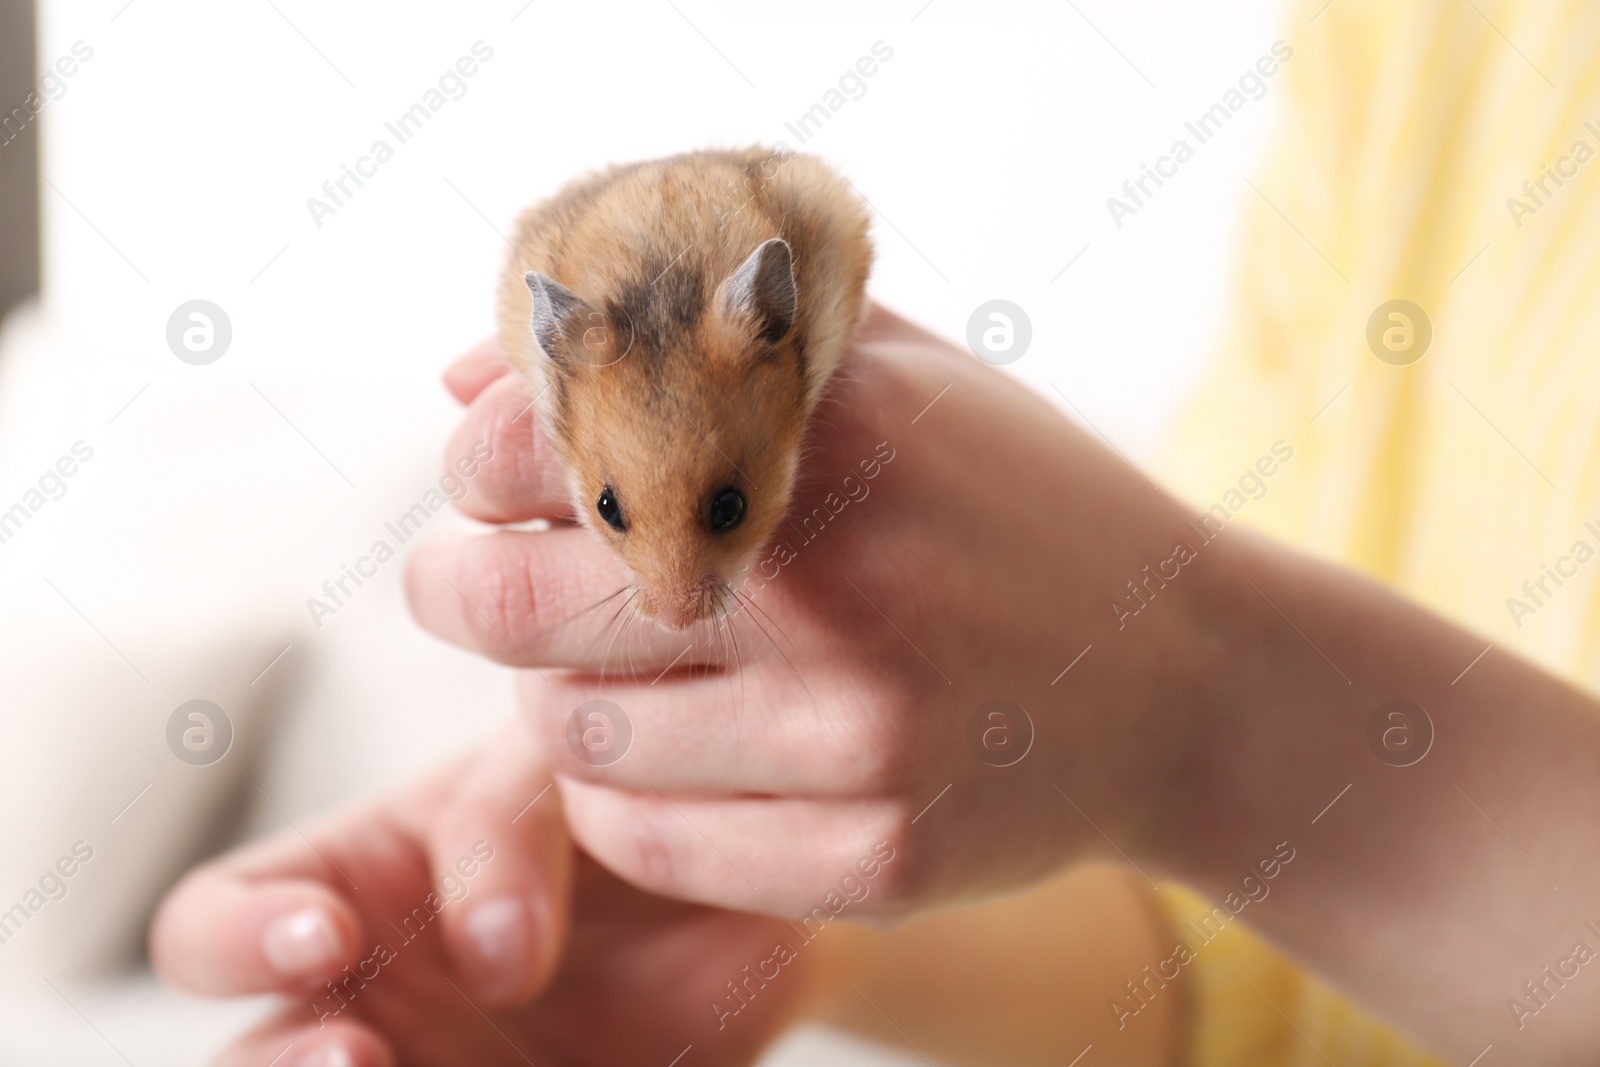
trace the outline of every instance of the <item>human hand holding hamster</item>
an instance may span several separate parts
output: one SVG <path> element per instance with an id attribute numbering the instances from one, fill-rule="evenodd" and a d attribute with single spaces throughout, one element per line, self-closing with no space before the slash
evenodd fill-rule
<path id="1" fill-rule="evenodd" d="M 452 387 L 471 407 L 452 447 L 487 438 L 495 455 L 463 506 L 487 521 L 552 520 L 547 532 L 504 531 L 418 550 L 406 575 L 413 612 L 438 635 L 518 667 L 525 716 L 551 755 L 569 828 L 582 849 L 627 882 L 664 895 L 825 925 L 832 918 L 894 918 L 960 898 L 1017 887 L 1095 851 L 1132 863 L 1141 876 L 1179 878 L 1254 926 L 1411 1033 L 1466 1063 L 1488 1041 L 1514 1048 L 1517 1063 L 1590 1062 L 1598 988 L 1567 989 L 1574 1010 L 1536 1031 L 1507 1021 L 1505 983 L 1550 936 L 1549 893 L 1558 884 L 1579 915 L 1600 909 L 1600 869 L 1587 816 L 1600 789 L 1600 708 L 1593 699 L 1368 581 L 1235 529 L 1202 540 L 1189 514 L 1118 456 L 1009 377 L 882 310 L 869 313 L 815 419 L 814 439 L 777 552 L 759 557 L 745 611 L 724 618 L 743 654 L 723 656 L 683 634 L 637 629 L 623 647 L 596 641 L 584 611 L 628 581 L 617 556 L 571 520 L 561 461 L 529 420 L 527 387 L 488 349 L 453 370 Z M 1370 750 L 1369 723 L 1394 693 L 1434 711 L 1441 752 L 1401 771 Z M 631 748 L 603 766 L 570 733 L 575 711 L 593 697 L 615 702 L 631 725 Z M 1032 745 L 992 760 L 982 741 L 993 699 L 1026 711 Z M 1523 856 L 1483 822 L 1488 811 L 1530 842 Z M 1156 573 L 1178 543 L 1199 549 L 1178 572 Z M 1135 616 L 1111 602 L 1135 583 L 1145 606 Z"/>
<path id="2" fill-rule="evenodd" d="M 696 153 L 616 168 L 578 180 L 519 219 L 500 291 L 499 350 L 518 373 L 503 387 L 516 409 L 493 417 L 518 478 L 538 470 L 532 500 L 477 503 L 482 518 L 575 520 L 614 553 L 607 577 L 588 553 L 554 565 L 567 598 L 501 584 L 502 566 L 533 579 L 533 561 L 505 558 L 489 565 L 497 590 L 482 598 L 456 580 L 446 604 L 520 666 L 573 669 L 531 698 L 568 712 L 589 695 L 618 700 L 628 716 L 660 715 L 694 691 L 701 714 L 639 743 L 652 749 L 593 779 L 643 794 L 631 800 L 696 821 L 668 792 L 804 795 L 828 821 L 810 828 L 835 853 L 801 879 L 740 877 L 754 896 L 728 900 L 710 887 L 728 868 L 692 870 L 680 862 L 682 822 L 653 827 L 608 806 L 619 794 L 591 791 L 573 812 L 580 838 L 634 826 L 632 841 L 585 839 L 600 859 L 667 870 L 685 882 L 658 889 L 736 906 L 775 906 L 757 884 L 785 884 L 784 911 L 818 899 L 836 882 L 887 866 L 912 817 L 953 779 L 995 770 L 925 735 L 988 700 L 1035 694 L 1012 667 L 1036 654 L 1043 673 L 1063 651 L 1043 614 L 1017 613 L 1008 622 L 1019 641 L 976 672 L 960 660 L 976 650 L 924 652 L 929 625 L 964 602 L 973 630 L 945 636 L 992 642 L 1001 631 L 980 612 L 1037 589 L 1052 538 L 1038 494 L 1054 495 L 1030 450 L 1029 431 L 1065 428 L 1042 404 L 991 397 L 985 415 L 1010 431 L 975 469 L 977 426 L 941 430 L 965 404 L 941 400 L 944 386 L 984 395 L 964 359 L 880 315 L 879 329 L 901 334 L 905 372 L 866 358 L 836 374 L 861 317 L 870 258 L 865 207 L 849 185 L 812 157 L 755 150 Z M 925 873 L 902 863 L 869 908 L 899 907 L 898 898 L 1002 885 L 1052 869 L 1052 860 L 1015 873 L 1002 865 L 972 886 L 909 887 Z M 783 803 L 749 800 L 707 813 L 756 831 Z M 1004 560 L 988 598 L 967 599 L 964 570 Z M 813 775 L 793 755 L 825 738 L 836 751 Z M 1035 801 L 1051 792 L 1032 767 L 1009 778 Z M 1019 828 L 974 827 L 996 850 L 1013 847 Z M 958 583 L 908 594 L 905 583 L 923 571 Z M 519 543 L 546 554 L 567 543 L 564 532 Z M 824 457 L 801 483 L 801 452 L 809 446 Z M 906 551 L 892 566 L 871 563 L 888 542 Z M 572 727 L 559 713 L 549 723 L 552 741 Z M 1082 597 L 1082 587 L 1062 580 L 1059 595 Z M 939 511 L 958 500 L 962 517 Z"/>
<path id="3" fill-rule="evenodd" d="M 411 559 L 407 587 L 418 619 L 443 637 L 528 671 L 520 679 L 523 706 L 552 753 L 572 831 L 587 852 L 631 882 L 671 896 L 797 916 L 830 899 L 880 844 L 896 858 L 880 865 L 854 915 L 883 915 L 1035 879 L 1103 841 L 1085 815 L 1126 848 L 1149 842 L 1188 750 L 1180 699 L 1190 607 L 1181 588 L 1126 641 L 1114 666 L 1090 653 L 1063 678 L 1061 672 L 1088 644 L 1119 638 L 1106 601 L 1106 574 L 1136 574 L 1148 559 L 1166 557 L 1185 515 L 1169 498 L 1147 491 L 1122 461 L 1012 380 L 881 309 L 869 315 L 823 405 L 789 519 L 738 585 L 751 604 L 717 624 L 727 641 L 705 641 L 640 625 L 621 641 L 600 640 L 612 609 L 586 613 L 630 581 L 623 564 L 587 530 L 574 529 L 564 464 L 529 410 L 529 388 L 488 348 L 457 365 L 450 380 L 471 409 L 450 447 L 486 439 L 495 453 L 462 506 L 487 522 L 554 521 L 550 531 L 509 531 L 421 548 Z M 1013 767 L 987 765 L 967 745 L 969 723 L 981 705 L 1000 698 L 1022 706 L 1036 728 L 1031 751 Z M 598 696 L 617 703 L 632 724 L 632 749 L 607 767 L 581 759 L 567 741 L 573 709 Z M 1084 521 L 1084 515 L 1122 515 L 1115 528 Z"/>

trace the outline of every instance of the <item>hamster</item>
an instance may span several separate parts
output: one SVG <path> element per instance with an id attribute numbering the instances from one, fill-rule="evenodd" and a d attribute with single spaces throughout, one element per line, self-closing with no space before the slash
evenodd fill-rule
<path id="1" fill-rule="evenodd" d="M 528 379 L 549 441 L 566 466 L 573 510 L 611 546 L 631 574 L 636 607 L 667 630 L 680 630 L 727 612 L 734 582 L 766 544 L 789 508 L 806 425 L 865 310 L 865 286 L 872 259 L 866 206 L 848 183 L 815 157 L 752 147 L 741 151 L 702 151 L 607 169 L 576 180 L 520 216 L 498 295 L 498 335 L 505 355 Z"/>

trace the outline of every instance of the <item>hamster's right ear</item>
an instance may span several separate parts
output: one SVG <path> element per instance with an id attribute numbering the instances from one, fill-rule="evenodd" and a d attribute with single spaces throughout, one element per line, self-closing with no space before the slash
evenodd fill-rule
<path id="1" fill-rule="evenodd" d="M 527 271 L 524 277 L 533 299 L 531 326 L 535 339 L 548 358 L 559 364 L 566 364 L 573 344 L 581 344 L 585 325 L 590 319 L 593 310 L 572 291 L 548 276 L 536 271 Z"/>

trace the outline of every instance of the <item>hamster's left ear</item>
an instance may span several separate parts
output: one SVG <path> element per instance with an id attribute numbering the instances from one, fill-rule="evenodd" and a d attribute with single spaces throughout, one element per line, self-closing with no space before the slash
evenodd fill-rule
<path id="1" fill-rule="evenodd" d="M 731 316 L 747 318 L 753 323 L 758 339 L 771 343 L 781 340 L 791 329 L 796 312 L 797 298 L 790 245 L 781 238 L 772 238 L 760 244 L 721 285 L 721 301 L 724 312 Z"/>

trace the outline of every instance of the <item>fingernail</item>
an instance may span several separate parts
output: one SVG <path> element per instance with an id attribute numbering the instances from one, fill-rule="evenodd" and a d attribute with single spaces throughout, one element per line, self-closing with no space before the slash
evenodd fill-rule
<path id="1" fill-rule="evenodd" d="M 478 961 L 478 986 L 481 994 L 490 998 L 508 997 L 526 988 L 532 979 L 536 963 L 535 954 L 543 933 L 537 929 L 536 909 L 521 897 L 503 897 L 483 902 L 471 910 L 463 925 Z"/>
<path id="2" fill-rule="evenodd" d="M 294 1067 L 352 1067 L 354 1061 L 348 1050 L 341 1045 L 336 1046 L 323 1046 L 312 1050 L 294 1060 Z"/>
<path id="3" fill-rule="evenodd" d="M 273 969 L 286 977 L 299 977 L 318 972 L 332 970 L 341 957 L 339 939 L 330 918 L 321 909 L 309 908 L 280 916 L 267 926 L 262 937 L 262 952 Z"/>

